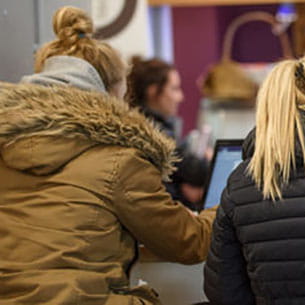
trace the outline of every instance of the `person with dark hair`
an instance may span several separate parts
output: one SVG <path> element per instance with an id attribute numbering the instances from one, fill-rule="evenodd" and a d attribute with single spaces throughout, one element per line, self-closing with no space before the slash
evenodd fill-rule
<path id="1" fill-rule="evenodd" d="M 141 59 L 141 57 L 136 56 L 132 58 L 131 66 L 131 70 L 128 76 L 127 82 L 128 82 L 126 98 L 131 105 L 140 108 L 146 116 L 150 118 L 155 122 L 157 126 L 169 136 L 173 138 L 177 141 L 179 140 L 175 127 L 175 119 L 177 115 L 179 105 L 183 100 L 184 96 L 181 87 L 181 83 L 180 76 L 176 68 L 172 65 L 164 61 L 157 58 L 146 60 Z"/>
<path id="2" fill-rule="evenodd" d="M 184 162 L 177 164 L 177 171 L 172 178 L 173 183 L 165 183 L 167 189 L 175 200 L 179 200 L 189 208 L 193 210 L 197 211 L 203 190 L 207 172 L 205 168 L 207 161 L 202 158 L 202 160 L 189 153 L 185 142 L 183 142 L 177 134 L 176 121 L 178 112 L 178 108 L 184 97 L 181 86 L 181 82 L 179 73 L 175 66 L 157 58 L 145 60 L 140 57 L 136 56 L 132 58 L 131 71 L 128 76 L 127 83 L 127 99 L 132 106 L 139 107 L 144 114 L 153 121 L 156 126 L 168 136 L 175 139 L 178 147 L 176 152 Z"/>
<path id="3" fill-rule="evenodd" d="M 137 257 L 137 242 L 144 244 L 147 249 L 165 260 L 187 264 L 199 263 L 205 259 L 209 245 L 211 227 L 215 211 L 205 211 L 195 217 L 182 205 L 172 200 L 162 184 L 172 172 L 177 158 L 175 154 L 175 143 L 160 132 L 136 109 L 132 109 L 121 99 L 126 89 L 126 66 L 116 51 L 107 44 L 92 39 L 93 26 L 91 18 L 82 10 L 74 7 L 62 7 L 54 14 L 53 23 L 56 39 L 45 45 L 37 52 L 35 74 L 23 78 L 20 84 L 0 84 L 0 249 L 0 305 L 75 305 L 160 304 L 157 294 L 146 285 L 130 288 L 129 281 L 130 270 Z"/>

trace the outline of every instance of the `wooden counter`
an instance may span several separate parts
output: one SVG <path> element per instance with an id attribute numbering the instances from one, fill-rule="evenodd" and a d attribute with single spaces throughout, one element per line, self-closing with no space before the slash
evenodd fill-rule
<path id="1" fill-rule="evenodd" d="M 272 4 L 288 2 L 287 0 L 148 0 L 148 4 L 154 6 L 166 5 L 177 6 L 205 6 L 226 5 L 246 5 L 267 4 Z M 294 0 L 293 3 L 305 3 L 305 0 Z"/>

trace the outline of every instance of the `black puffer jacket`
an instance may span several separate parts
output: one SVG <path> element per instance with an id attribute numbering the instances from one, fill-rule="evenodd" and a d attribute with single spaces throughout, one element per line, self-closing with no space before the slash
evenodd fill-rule
<path id="1" fill-rule="evenodd" d="M 283 189 L 283 200 L 274 202 L 263 199 L 261 192 L 256 188 L 254 183 L 245 173 L 254 148 L 253 131 L 245 142 L 244 161 L 231 175 L 228 181 L 227 186 L 222 195 L 221 204 L 215 221 L 211 247 L 205 269 L 205 292 L 213 305 L 248 305 L 252 304 L 261 305 L 305 305 L 305 173 L 299 145 L 296 146 L 297 170 L 291 174 L 291 180 L 288 186 Z"/>

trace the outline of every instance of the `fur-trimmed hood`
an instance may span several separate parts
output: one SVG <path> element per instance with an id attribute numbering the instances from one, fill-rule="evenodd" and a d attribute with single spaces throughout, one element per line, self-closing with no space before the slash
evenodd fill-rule
<path id="1" fill-rule="evenodd" d="M 92 91 L 84 91 L 76 88 L 59 86 L 47 87 L 31 84 L 20 84 L 2 87 L 0 91 L 0 146 L 2 158 L 8 166 L 20 170 L 26 170 L 38 175 L 43 175 L 51 173 L 85 150 L 96 145 L 115 145 L 135 148 L 141 151 L 144 158 L 151 161 L 162 173 L 164 179 L 168 178 L 174 168 L 173 164 L 177 161 L 174 142 L 157 129 L 141 114 L 135 109 L 131 109 L 125 102 L 105 94 Z"/>

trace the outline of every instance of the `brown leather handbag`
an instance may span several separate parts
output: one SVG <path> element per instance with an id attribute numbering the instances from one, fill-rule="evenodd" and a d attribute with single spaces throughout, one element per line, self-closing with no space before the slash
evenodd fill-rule
<path id="1" fill-rule="evenodd" d="M 225 34 L 221 60 L 210 69 L 206 77 L 202 82 L 201 87 L 202 94 L 216 103 L 235 103 L 242 106 L 254 106 L 256 94 L 259 84 L 251 76 L 251 64 L 242 64 L 237 62 L 232 59 L 232 46 L 235 33 L 240 26 L 248 22 L 255 21 L 262 21 L 268 23 L 274 27 L 277 23 L 274 16 L 265 12 L 256 11 L 243 14 L 235 19 L 229 26 Z M 284 58 L 289 58 L 293 57 L 288 35 L 284 32 L 278 36 L 280 40 Z M 271 66 L 270 64 L 265 64 L 263 68 L 265 69 L 267 73 Z"/>

